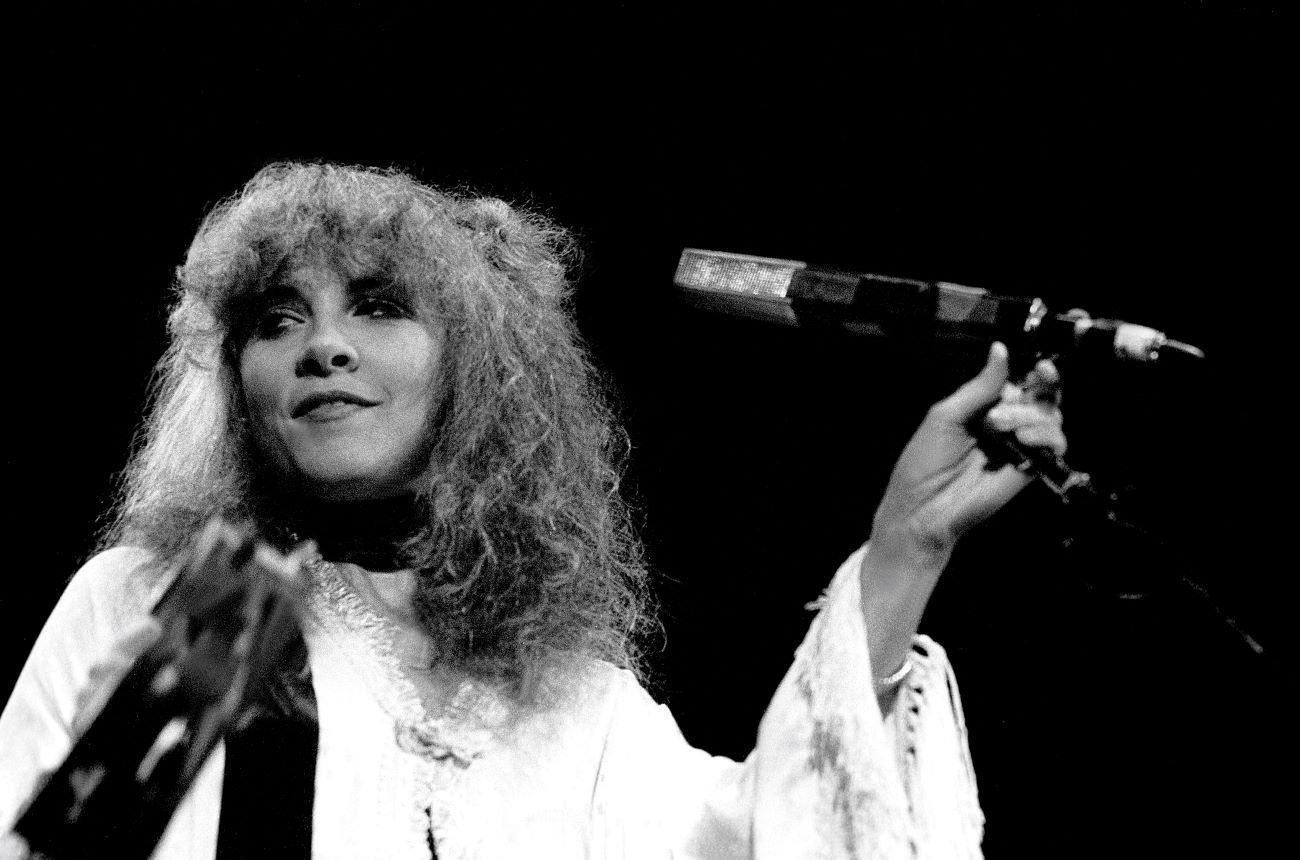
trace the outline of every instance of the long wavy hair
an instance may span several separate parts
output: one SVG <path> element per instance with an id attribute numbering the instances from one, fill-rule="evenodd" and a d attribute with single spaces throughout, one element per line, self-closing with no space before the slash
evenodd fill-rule
<path id="1" fill-rule="evenodd" d="M 570 317 L 570 268 L 577 252 L 568 234 L 548 220 L 495 199 L 444 193 L 397 171 L 312 163 L 269 165 L 205 218 L 177 275 L 169 324 L 170 346 L 156 368 L 149 415 L 138 437 L 100 548 L 124 544 L 149 548 L 163 565 L 176 561 L 211 516 L 254 521 L 274 534 L 287 512 L 266 500 L 266 472 L 245 417 L 238 372 L 243 306 L 286 265 L 309 254 L 336 254 L 391 281 L 448 330 L 443 370 L 448 395 L 435 428 L 428 475 L 417 496 L 418 523 L 402 545 L 402 562 L 420 572 L 414 606 L 441 665 L 505 687 L 521 700 L 533 697 L 546 670 L 584 655 L 641 673 L 640 646 L 650 618 L 643 556 L 617 488 L 627 446 Z"/>

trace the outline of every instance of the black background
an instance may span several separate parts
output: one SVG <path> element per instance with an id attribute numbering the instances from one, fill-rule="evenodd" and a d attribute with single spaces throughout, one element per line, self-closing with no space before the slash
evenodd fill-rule
<path id="1" fill-rule="evenodd" d="M 1161 3 L 1139 12 L 1060 2 L 989 6 L 930 2 L 876 6 L 871 14 L 760 6 L 729 14 L 638 3 L 520 13 L 503 5 L 477 13 L 377 11 L 370 4 L 288 4 L 251 10 L 76 12 L 15 21 L 8 177 L 10 302 L 6 466 L 11 488 L 9 588 L 0 599 L 6 689 L 63 584 L 85 555 L 140 414 L 150 368 L 162 348 L 162 297 L 202 214 L 269 160 L 300 157 L 405 167 L 435 185 L 472 188 L 539 208 L 576 231 L 586 252 L 575 303 L 581 328 L 612 384 L 635 447 L 627 482 L 658 577 L 667 645 L 651 655 L 659 687 L 694 744 L 742 757 L 809 618 L 803 607 L 862 539 L 894 457 L 928 405 L 980 367 L 980 352 L 939 344 L 848 339 L 705 314 L 681 306 L 670 283 L 682 247 L 735 251 L 874 272 L 956 281 L 1155 326 L 1205 349 L 1208 360 L 1143 367 L 1064 366 L 1072 461 L 1126 493 L 1135 515 L 1162 540 L 1152 547 L 1097 536 L 1062 551 L 1067 526 L 1048 494 L 1035 486 L 960 547 L 922 625 L 948 648 L 962 685 L 992 856 L 1145 856 L 1157 852 L 1258 854 L 1286 811 L 1274 782 L 1295 757 L 1282 691 L 1296 687 L 1288 650 L 1292 428 L 1288 344 L 1292 284 L 1280 269 L 1291 154 L 1283 152 L 1282 115 L 1295 113 L 1281 58 L 1293 41 L 1289 16 L 1264 3 Z M 1266 648 L 1260 659 L 1206 609 L 1163 586 L 1187 575 Z"/>

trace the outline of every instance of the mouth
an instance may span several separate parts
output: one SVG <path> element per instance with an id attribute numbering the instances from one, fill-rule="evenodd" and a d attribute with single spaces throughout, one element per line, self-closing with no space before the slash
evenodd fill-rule
<path id="1" fill-rule="evenodd" d="M 376 402 L 349 392 L 339 391 L 328 391 L 310 394 L 300 400 L 291 410 L 291 418 L 321 421 L 334 420 L 351 414 L 361 409 L 377 405 Z"/>

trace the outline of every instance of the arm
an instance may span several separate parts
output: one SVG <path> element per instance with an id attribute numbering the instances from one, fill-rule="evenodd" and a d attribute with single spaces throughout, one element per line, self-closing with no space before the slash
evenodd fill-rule
<path id="1" fill-rule="evenodd" d="M 1051 362 L 1040 362 L 1020 386 L 1008 383 L 1007 349 L 997 342 L 980 373 L 947 398 L 933 406 L 899 458 L 874 519 L 870 543 L 860 568 L 861 600 L 873 675 L 877 680 L 890 677 L 904 665 L 927 602 L 960 537 L 1001 508 L 1032 480 L 1010 465 L 993 468 L 970 430 L 981 421 L 991 430 L 1010 433 L 1023 445 L 1048 448 L 1061 455 L 1066 450 L 1059 407 L 1059 375 Z M 897 685 L 876 686 L 882 712 L 892 707 Z"/>

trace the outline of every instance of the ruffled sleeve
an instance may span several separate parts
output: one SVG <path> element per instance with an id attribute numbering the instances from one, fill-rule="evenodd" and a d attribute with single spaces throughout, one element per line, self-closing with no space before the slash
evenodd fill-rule
<path id="1" fill-rule="evenodd" d="M 821 609 L 761 723 L 756 753 L 755 856 L 978 858 L 983 824 L 955 680 L 943 649 L 927 637 L 918 635 L 909 659 L 913 664 L 891 714 L 884 718 L 878 708 L 859 597 L 859 569 L 866 547 L 844 562 L 821 602 Z"/>
<path id="2" fill-rule="evenodd" d="M 957 689 L 944 651 L 928 637 L 918 636 L 909 659 L 913 664 L 891 713 L 882 717 L 877 702 L 859 597 L 858 572 L 865 548 L 846 560 L 821 601 L 812 626 L 762 720 L 755 749 L 742 765 L 689 748 L 669 713 L 637 688 L 623 693 L 611 725 L 595 794 L 593 842 L 609 857 L 659 856 L 775 860 L 794 858 L 966 858 L 981 856 L 982 821 Z M 659 845 L 657 853 L 636 847 Z"/>

